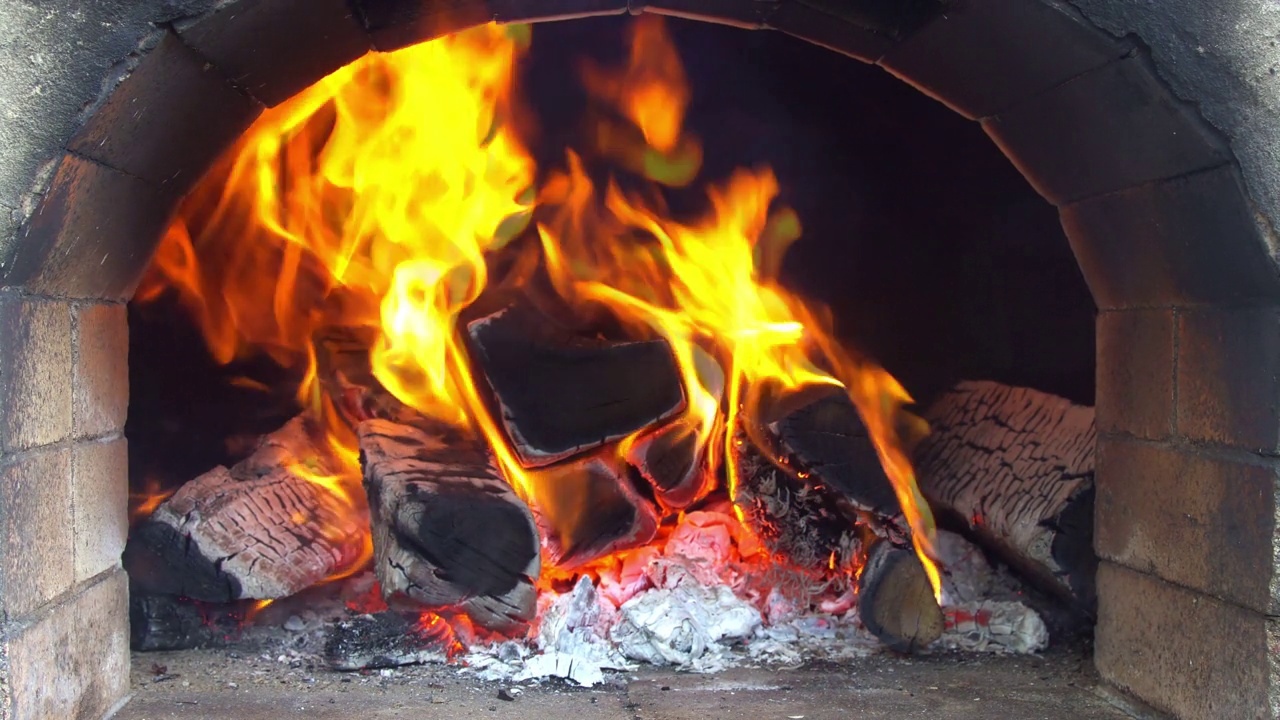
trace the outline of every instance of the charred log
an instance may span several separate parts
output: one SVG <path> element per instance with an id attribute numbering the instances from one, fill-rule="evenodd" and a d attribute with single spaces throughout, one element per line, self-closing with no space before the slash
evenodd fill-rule
<path id="1" fill-rule="evenodd" d="M 164 651 L 225 646 L 239 635 L 244 616 L 236 605 L 202 604 L 189 599 L 165 595 L 150 594 L 134 589 L 129 595 L 130 648 L 135 651 Z"/>
<path id="2" fill-rule="evenodd" d="M 373 373 L 370 361 L 370 352 L 375 340 L 374 330 L 364 328 L 329 327 L 312 339 L 315 356 L 317 381 L 333 403 L 334 408 L 348 428 L 355 429 L 361 421 L 377 418 L 405 421 L 417 415 L 382 386 Z"/>
<path id="3" fill-rule="evenodd" d="M 772 429 L 777 438 L 779 454 L 795 467 L 820 480 L 822 484 L 860 509 L 881 517 L 893 517 L 902 514 L 895 491 L 880 462 L 878 454 L 856 407 L 845 392 L 838 388 L 820 388 L 798 397 L 803 403 L 772 424 Z"/>
<path id="4" fill-rule="evenodd" d="M 538 522 L 546 538 L 551 561 L 557 566 L 572 568 L 620 550 L 643 545 L 655 536 L 659 522 L 658 512 L 650 499 L 641 494 L 641 488 L 647 489 L 646 481 L 633 475 L 634 470 L 614 456 L 611 446 L 596 453 L 536 471 L 532 476 L 539 510 Z"/>
<path id="5" fill-rule="evenodd" d="M 734 446 L 734 455 L 738 476 L 734 504 L 743 510 L 745 521 L 771 552 L 785 557 L 793 564 L 809 570 L 821 570 L 835 564 L 845 568 L 861 556 L 864 538 L 872 534 L 861 526 L 858 516 L 840 505 L 835 494 L 822 491 L 792 470 L 772 461 L 743 434 L 739 433 Z"/>
<path id="6" fill-rule="evenodd" d="M 1094 578 L 1097 561 L 1092 549 L 1095 433 L 1094 410 L 1045 393 L 988 382 L 964 382 L 938 400 L 926 413 L 933 432 L 917 449 L 916 458 L 922 491 L 942 517 L 951 521 L 1040 586 L 1090 613 L 1095 602 Z"/>
<path id="7" fill-rule="evenodd" d="M 332 473 L 325 457 L 318 453 L 305 419 L 297 418 L 263 439 L 252 455 L 229 469 L 220 466 L 187 483 L 163 503 L 131 533 L 122 558 L 133 582 L 144 592 L 183 596 L 208 602 L 227 602 L 239 599 L 273 599 L 289 596 L 341 570 L 357 559 L 362 549 L 352 539 L 362 536 L 362 520 L 356 513 L 344 512 L 322 488 L 306 479 L 301 472 Z"/>
<path id="8" fill-rule="evenodd" d="M 614 342 L 579 336 L 526 303 L 515 303 L 466 324 L 472 362 L 489 387 L 492 410 L 504 429 L 522 465 L 526 467 L 542 467 L 621 438 L 677 413 L 686 405 L 680 374 L 673 353 L 665 341 Z"/>
<path id="9" fill-rule="evenodd" d="M 872 545 L 859 578 L 858 593 L 858 612 L 864 626 L 888 647 L 898 652 L 909 653 L 925 648 L 940 637 L 944 628 L 944 616 L 933 595 L 933 590 L 923 566 L 913 550 L 895 546 L 885 540 Z"/>
<path id="10" fill-rule="evenodd" d="M 651 486 L 656 498 L 667 508 L 676 509 L 686 508 L 709 491 L 711 477 L 705 470 L 705 447 L 699 444 L 696 428 L 681 417 L 666 425 L 641 436 L 627 449 L 627 461 Z"/>
<path id="11" fill-rule="evenodd" d="M 361 424 L 358 431 L 365 485 L 371 510 L 375 572 L 386 596 L 401 592 L 431 608 L 460 607 L 481 627 L 509 633 L 522 628 L 534 617 L 536 601 L 535 582 L 540 573 L 539 536 L 531 512 L 499 474 L 482 443 L 444 431 L 434 435 L 420 429 L 374 418 Z"/>
<path id="12" fill-rule="evenodd" d="M 326 635 L 324 650 L 325 659 L 332 669 L 344 671 L 398 667 L 446 658 L 454 653 L 456 640 L 446 622 L 433 614 L 388 610 L 377 613 L 364 615 L 331 626 Z"/>

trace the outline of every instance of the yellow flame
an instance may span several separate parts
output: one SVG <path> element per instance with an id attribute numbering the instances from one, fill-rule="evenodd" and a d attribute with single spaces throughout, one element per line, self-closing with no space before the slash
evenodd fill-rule
<path id="1" fill-rule="evenodd" d="M 612 180 L 599 192 L 585 166 L 603 160 L 667 186 L 693 182 L 701 163 L 701 144 L 681 127 L 691 94 L 680 61 L 659 17 L 646 15 L 633 25 L 628 63 L 623 69 L 584 68 L 583 82 L 612 115 L 601 119 L 586 157 L 568 152 L 564 170 L 550 171 L 535 192 L 535 163 L 514 130 L 513 75 L 524 33 L 492 24 L 391 53 L 366 55 L 262 116 L 185 202 L 179 218 L 169 229 L 139 299 L 173 288 L 201 325 L 214 356 L 223 363 L 258 350 L 307 370 L 299 395 L 330 427 L 326 442 L 339 470 L 322 474 L 297 468 L 341 506 L 355 507 L 361 492 L 355 440 L 341 425 L 317 381 L 312 339 L 318 329 L 339 326 L 374 329 L 371 364 L 377 380 L 401 401 L 427 415 L 484 436 L 519 495 L 532 499 L 535 478 L 522 469 L 480 397 L 458 329 L 460 315 L 490 283 L 487 259 L 523 231 L 538 210 L 536 254 L 561 296 L 572 305 L 603 305 L 639 336 L 666 338 L 682 371 L 689 402 L 681 423 L 697 438 L 708 477 L 723 469 L 732 493 L 738 481 L 731 453 L 738 429 L 758 422 L 766 398 L 816 385 L 843 386 L 864 417 L 937 590 L 932 523 L 898 433 L 910 398 L 886 371 L 847 352 L 832 336 L 825 310 L 784 289 L 778 280 L 783 255 L 801 233 L 795 213 L 776 204 L 779 183 L 769 168 L 741 170 L 706 191 L 709 210 L 697 221 L 676 221 L 654 195 L 625 194 Z"/>

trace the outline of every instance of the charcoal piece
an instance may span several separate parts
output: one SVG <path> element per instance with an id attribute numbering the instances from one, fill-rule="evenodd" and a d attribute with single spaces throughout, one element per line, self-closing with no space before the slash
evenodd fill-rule
<path id="1" fill-rule="evenodd" d="M 530 510 L 498 473 L 483 442 L 441 430 L 439 434 L 385 420 L 371 418 L 358 427 L 361 458 L 372 521 L 375 571 L 385 596 L 403 593 L 430 608 L 460 607 L 481 627 L 512 634 L 524 630 L 536 611 L 536 580 L 540 574 L 539 535 Z"/>
<path id="2" fill-rule="evenodd" d="M 645 433 L 629 446 L 626 460 L 652 487 L 656 498 L 668 509 L 684 509 L 710 491 L 714 479 L 705 466 L 705 447 L 700 447 L 695 427 L 683 418 L 677 418 L 661 428 Z"/>
<path id="3" fill-rule="evenodd" d="M 298 469 L 308 465 L 320 475 L 334 472 L 313 449 L 315 432 L 303 418 L 296 418 L 264 439 L 250 456 L 230 469 L 219 466 L 184 485 L 133 530 L 122 559 L 133 583 L 144 592 L 183 596 L 207 602 L 227 602 L 240 599 L 275 599 L 292 595 L 346 568 L 360 556 L 365 523 L 357 509 L 340 507 L 321 487 L 309 481 Z"/>
<path id="4" fill-rule="evenodd" d="M 936 401 L 925 414 L 932 431 L 914 453 L 922 491 L 940 516 L 1019 571 L 1041 589 L 1063 599 L 1082 612 L 1091 615 L 1097 600 L 1094 582 L 1097 560 L 1092 547 L 1096 434 L 1093 408 L 1075 405 L 1066 399 L 1033 390 L 984 381 L 962 383 Z"/>
<path id="5" fill-rule="evenodd" d="M 792 470 L 772 461 L 740 431 L 735 440 L 732 460 L 736 467 L 738 479 L 733 502 L 743 513 L 745 522 L 771 553 L 784 557 L 792 564 L 811 571 L 850 567 L 861 558 L 864 538 L 874 536 L 872 517 L 854 512 L 833 493 L 823 491 Z"/>
<path id="6" fill-rule="evenodd" d="M 491 391 L 491 407 L 505 431 L 521 464 L 528 468 L 545 466 L 626 436 L 649 425 L 678 413 L 686 406 L 680 372 L 670 346 L 663 340 L 620 342 L 583 337 L 539 312 L 530 303 L 515 303 L 467 323 L 467 337 L 474 366 Z"/>
<path id="7" fill-rule="evenodd" d="M 900 515 L 902 511 L 892 484 L 883 469 L 878 454 L 856 407 L 842 389 L 832 388 L 806 404 L 788 413 L 773 425 L 780 453 L 791 456 L 795 466 L 809 473 L 857 507 L 878 515 L 888 517 Z"/>
<path id="8" fill-rule="evenodd" d="M 869 551 L 858 584 L 858 615 L 864 626 L 890 649 L 903 653 L 910 653 L 927 647 L 940 637 L 944 628 L 944 616 L 933 595 L 933 590 L 923 565 L 914 551 L 883 540 L 874 544 Z"/>
<path id="9" fill-rule="evenodd" d="M 659 522 L 656 507 L 636 488 L 646 482 L 632 475 L 632 468 L 615 457 L 614 447 L 606 447 L 592 454 L 536 471 L 531 476 L 537 498 L 538 522 L 547 540 L 549 560 L 558 567 L 572 568 L 615 552 L 645 544 L 655 536 Z"/>
<path id="10" fill-rule="evenodd" d="M 202 604 L 186 598 L 151 594 L 132 588 L 129 600 L 130 646 L 133 651 L 164 651 L 225 646 L 239 635 L 244 616 L 238 605 Z"/>
<path id="11" fill-rule="evenodd" d="M 406 665 L 445 660 L 454 652 L 454 635 L 444 621 L 434 615 L 390 610 L 356 617 L 330 626 L 325 636 L 324 655 L 329 666 L 335 670 L 344 671 L 400 667 Z"/>

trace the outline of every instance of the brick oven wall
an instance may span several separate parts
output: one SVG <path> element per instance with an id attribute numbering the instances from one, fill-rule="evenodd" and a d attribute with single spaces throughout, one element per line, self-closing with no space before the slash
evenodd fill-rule
<path id="1" fill-rule="evenodd" d="M 1280 16 L 1266 0 L 1135 2 L 1124 0 L 652 0 L 291 0 L 0 0 L 0 315 L 0 718 L 98 718 L 128 692 L 127 584 L 118 560 L 126 528 L 127 330 L 124 309 L 173 205 L 211 160 L 262 111 L 372 47 L 390 50 L 467 24 L 645 11 L 785 31 L 894 73 L 981 125 L 1041 194 L 1060 208 L 1065 229 L 1099 309 L 1097 344 L 1099 617 L 1095 661 L 1104 678 L 1157 707 L 1185 718 L 1279 716 L 1280 546 L 1276 543 L 1277 459 L 1280 455 L 1280 288 L 1272 229 L 1280 216 L 1280 96 L 1276 83 Z"/>

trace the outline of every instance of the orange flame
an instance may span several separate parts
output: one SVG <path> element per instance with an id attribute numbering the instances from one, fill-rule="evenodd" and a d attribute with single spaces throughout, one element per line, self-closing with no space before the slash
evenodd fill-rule
<path id="1" fill-rule="evenodd" d="M 552 172 L 535 192 L 535 164 L 513 129 L 512 78 L 526 33 L 492 24 L 387 54 L 370 53 L 262 116 L 187 201 L 167 233 L 138 298 L 145 301 L 171 287 L 201 326 L 214 356 L 223 363 L 257 350 L 309 371 L 298 396 L 330 429 L 327 440 L 340 471 L 306 475 L 342 503 L 361 491 L 355 441 L 337 420 L 315 377 L 312 337 L 320 327 L 372 328 L 371 364 L 376 378 L 398 399 L 428 416 L 483 435 L 518 494 L 529 500 L 539 475 L 522 469 L 479 395 L 457 327 L 460 313 L 478 298 L 489 282 L 487 259 L 524 231 L 538 211 L 536 252 L 557 290 L 571 305 L 603 305 L 637 333 L 667 339 L 681 368 L 689 401 L 682 423 L 696 436 L 709 477 L 723 469 L 731 493 L 738 482 L 729 450 L 736 429 L 757 423 L 766 397 L 815 385 L 842 386 L 861 412 L 913 529 L 918 551 L 938 588 L 932 553 L 933 520 L 921 497 L 899 431 L 909 417 L 902 407 L 911 400 L 888 372 L 844 350 L 832 335 L 825 310 L 784 289 L 777 278 L 784 253 L 801 233 L 795 213 L 775 205 L 779 184 L 769 168 L 737 171 L 724 185 L 707 188 L 709 211 L 697 222 L 676 222 L 660 202 L 625 193 L 611 181 L 599 193 L 584 165 L 601 158 L 664 185 L 692 183 L 701 164 L 701 144 L 682 129 L 690 94 L 683 67 L 659 17 L 645 15 L 632 28 L 629 63 L 622 71 L 584 67 L 584 82 L 592 94 L 619 116 L 600 120 L 592 158 L 568 153 L 565 170 Z"/>

